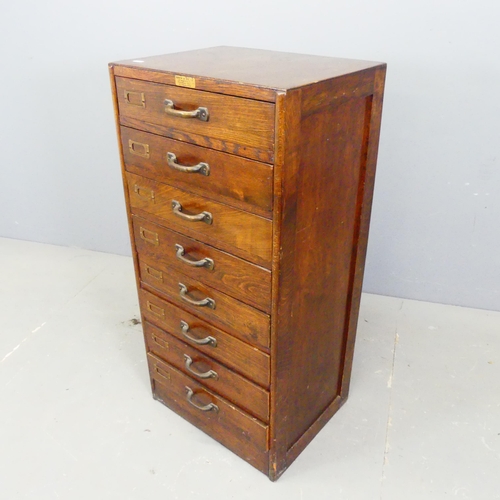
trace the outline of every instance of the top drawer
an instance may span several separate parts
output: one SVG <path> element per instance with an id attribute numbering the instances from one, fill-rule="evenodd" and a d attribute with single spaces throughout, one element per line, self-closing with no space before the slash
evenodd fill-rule
<path id="1" fill-rule="evenodd" d="M 131 79 L 116 77 L 117 94 L 121 124 L 207 147 L 270 163 L 274 162 L 274 104 L 253 100 Z"/>

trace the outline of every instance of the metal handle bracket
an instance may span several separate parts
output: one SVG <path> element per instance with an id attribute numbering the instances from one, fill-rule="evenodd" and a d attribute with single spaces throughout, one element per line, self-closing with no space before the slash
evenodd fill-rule
<path id="1" fill-rule="evenodd" d="M 173 101 L 169 99 L 164 100 L 165 109 L 165 113 L 172 116 L 184 118 L 195 118 L 206 122 L 209 118 L 209 110 L 205 107 L 199 107 L 195 110 L 191 111 L 187 111 L 176 109 Z"/>

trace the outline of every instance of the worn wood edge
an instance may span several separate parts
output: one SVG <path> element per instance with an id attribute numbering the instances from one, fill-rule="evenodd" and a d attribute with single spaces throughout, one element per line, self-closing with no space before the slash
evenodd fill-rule
<path id="1" fill-rule="evenodd" d="M 372 68 L 365 69 L 342 75 L 334 78 L 322 80 L 302 87 L 304 99 L 302 114 L 305 117 L 316 112 L 320 112 L 325 108 L 333 105 L 338 106 L 351 99 L 356 99 L 368 96 L 373 94 L 373 74 L 376 68 L 385 67 L 384 63 Z M 351 94 L 346 94 L 343 90 L 351 86 L 345 83 L 351 79 L 362 80 L 362 85 L 358 83 Z M 311 90 L 316 99 L 318 95 L 325 93 L 322 101 L 314 106 L 308 95 Z M 332 83 L 339 86 L 339 92 L 342 88 L 342 93 L 332 93 Z"/>
<path id="2" fill-rule="evenodd" d="M 341 377 L 340 392 L 342 398 L 347 398 L 349 390 L 353 359 L 364 272 L 366 257 L 371 212 L 375 179 L 375 174 L 379 143 L 386 65 L 381 65 L 374 70 L 374 92 L 371 104 L 371 115 L 369 125 L 364 178 L 364 184 L 362 188 L 362 203 L 357 234 L 357 239 L 354 243 L 355 252 L 353 256 L 354 265 L 350 296 L 348 301 L 349 309 L 346 327 L 347 332 L 344 351 L 344 364 Z"/>
<path id="3" fill-rule="evenodd" d="M 278 96 L 279 109 L 276 113 L 277 128 L 276 155 L 279 159 L 275 164 L 273 229 L 272 282 L 271 335 L 271 382 L 270 459 L 269 476 L 271 481 L 286 464 L 286 450 L 278 433 L 282 417 L 279 413 L 279 398 L 284 396 L 278 389 L 278 375 L 280 359 L 286 354 L 283 343 L 278 348 L 280 321 L 286 321 L 290 317 L 292 306 L 291 300 L 283 299 L 283 290 L 282 281 L 287 278 L 283 273 L 284 256 L 294 258 L 293 251 L 294 245 L 290 238 L 295 238 L 295 224 L 284 220 L 288 216 L 293 218 L 296 214 L 297 192 L 297 174 L 300 161 L 299 152 L 297 148 L 297 141 L 300 134 L 301 112 L 301 90 L 296 90 L 292 92 L 283 93 Z M 283 232 L 284 226 L 289 227 L 288 240 Z M 287 204 L 285 207 L 285 192 L 287 196 Z"/>
<path id="4" fill-rule="evenodd" d="M 196 89 L 213 93 L 241 97 L 268 102 L 275 103 L 277 92 L 282 89 L 267 87 L 243 82 L 239 82 L 231 80 L 218 79 L 197 75 L 182 73 L 182 76 L 195 78 L 196 82 Z M 168 85 L 179 86 L 175 84 L 175 75 L 180 73 L 171 72 L 156 70 L 148 68 L 140 68 L 118 63 L 110 63 L 115 69 L 115 75 L 123 77 L 145 80 Z"/>
<path id="5" fill-rule="evenodd" d="M 122 142 L 118 100 L 116 88 L 114 69 L 113 65 L 109 65 L 110 80 L 112 93 L 117 137 L 121 169 L 121 173 L 127 214 L 128 227 L 134 265 L 136 284 L 136 288 L 137 294 L 140 287 L 140 275 L 137 249 L 135 243 L 135 239 L 132 220 L 132 214 L 130 208 L 129 190 L 125 173 L 126 172 L 125 163 L 122 147 Z"/>
<path id="6" fill-rule="evenodd" d="M 290 466 L 295 460 L 310 443 L 336 413 L 343 405 L 347 399 L 337 395 L 334 400 L 330 404 L 301 436 L 289 449 L 287 452 L 286 457 L 285 467 L 278 471 L 276 475 L 269 478 L 273 481 L 276 481 Z"/>
<path id="7" fill-rule="evenodd" d="M 273 183 L 273 223 L 272 246 L 271 279 L 271 311 L 270 334 L 270 408 L 269 431 L 269 476 L 271 480 L 276 475 L 275 466 L 277 462 L 277 444 L 275 438 L 275 432 L 277 421 L 275 408 L 276 388 L 276 350 L 275 333 L 277 328 L 279 285 L 280 262 L 281 226 L 280 222 L 282 210 L 282 174 L 284 166 L 285 138 L 285 133 L 284 129 L 285 117 L 286 93 L 282 92 L 276 95 L 275 122 L 275 159 Z"/>

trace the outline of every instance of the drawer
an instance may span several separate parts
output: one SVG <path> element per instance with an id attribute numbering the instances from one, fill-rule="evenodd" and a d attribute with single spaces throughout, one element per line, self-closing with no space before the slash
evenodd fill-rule
<path id="1" fill-rule="evenodd" d="M 145 81 L 117 77 L 116 82 L 120 121 L 122 125 L 155 133 L 188 142 L 269 163 L 273 161 L 275 119 L 274 104 L 260 101 L 154 83 Z M 167 106 L 166 99 L 172 104 Z M 189 114 L 196 116 L 185 116 Z"/>
<path id="2" fill-rule="evenodd" d="M 272 240 L 272 222 L 268 219 L 233 208 L 228 206 L 143 177 L 128 173 L 126 174 L 131 208 L 133 214 L 148 218 L 155 217 L 155 221 L 194 238 L 205 242 L 268 268 L 271 268 Z M 198 220 L 187 219 L 194 217 Z"/>
<path id="3" fill-rule="evenodd" d="M 269 341 L 270 317 L 264 313 L 231 297 L 190 278 L 170 268 L 162 266 L 153 261 L 149 261 L 139 257 L 139 269 L 142 286 L 159 292 L 176 305 L 200 318 L 208 321 L 216 326 L 233 334 L 239 338 L 255 345 L 268 345 L 263 343 Z M 165 312 L 157 311 L 158 317 L 163 317 Z"/>
<path id="4" fill-rule="evenodd" d="M 147 259 L 173 268 L 192 278 L 217 289 L 266 312 L 270 313 L 271 289 L 271 275 L 270 271 L 224 252 L 143 219 L 132 216 L 135 242 L 139 255 Z M 194 263 L 200 266 L 194 268 Z"/>
<path id="5" fill-rule="evenodd" d="M 148 363 L 153 386 L 154 397 L 228 448 L 249 462 L 260 470 L 266 471 L 268 467 L 268 426 L 262 423 L 226 400 L 204 387 L 152 354 L 148 354 Z"/>
<path id="6" fill-rule="evenodd" d="M 270 362 L 269 355 L 250 345 L 177 307 L 145 290 L 139 289 L 139 296 L 142 315 L 148 321 L 158 326 L 172 335 L 222 363 L 262 386 L 268 389 L 270 381 Z"/>
<path id="7" fill-rule="evenodd" d="M 262 388 L 190 346 L 182 342 L 155 326 L 146 322 L 143 326 L 145 335 L 148 352 L 152 352 L 179 370 L 190 376 L 206 387 L 236 404 L 244 410 L 265 422 L 269 422 L 269 393 Z"/>
<path id="8" fill-rule="evenodd" d="M 122 126 L 121 131 L 122 148 L 126 170 L 147 177 L 226 203 L 235 207 L 269 217 L 272 210 L 273 192 L 272 182 L 273 170 L 272 166 L 237 156 L 190 144 Z"/>

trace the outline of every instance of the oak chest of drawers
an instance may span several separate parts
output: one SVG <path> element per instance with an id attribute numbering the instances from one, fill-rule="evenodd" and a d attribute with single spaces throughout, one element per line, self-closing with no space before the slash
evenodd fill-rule
<path id="1" fill-rule="evenodd" d="M 385 71 L 385 64 L 227 47 L 219 47 L 110 64 L 130 231 L 153 396 L 273 479 L 277 479 L 347 399 L 365 258 L 379 134 Z"/>

